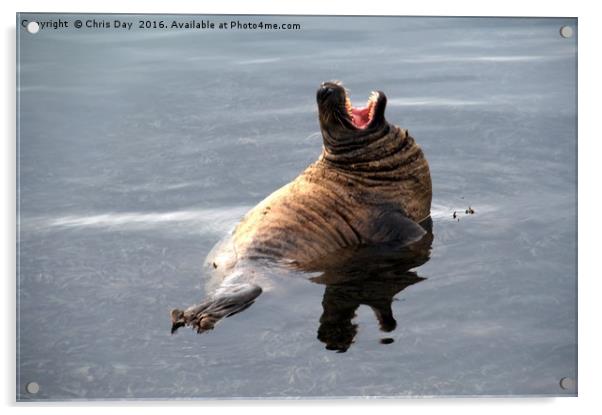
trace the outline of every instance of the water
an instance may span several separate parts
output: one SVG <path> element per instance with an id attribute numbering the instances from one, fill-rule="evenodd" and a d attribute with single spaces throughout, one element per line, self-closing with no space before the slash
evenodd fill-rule
<path id="1" fill-rule="evenodd" d="M 577 391 L 560 389 L 560 378 L 576 378 L 576 40 L 559 37 L 560 25 L 577 25 L 574 19 L 322 18 L 280 17 L 243 19 L 302 24 L 302 31 L 162 31 L 44 30 L 34 36 L 19 31 L 19 239 L 17 400 L 66 400 L 74 399 L 456 395 L 574 395 Z M 343 79 L 355 102 L 365 100 L 373 88 L 388 94 L 387 120 L 410 130 L 429 160 L 433 181 L 434 238 L 430 260 L 418 268 L 391 306 L 398 325 L 391 333 L 381 332 L 373 311 L 365 305 L 357 307 L 355 339 L 345 353 L 336 353 L 317 338 L 324 299 L 336 297 L 337 291 L 303 279 L 274 275 L 274 286 L 248 310 L 224 321 L 215 331 L 198 336 L 188 328 L 171 337 L 168 310 L 197 302 L 204 295 L 203 259 L 249 208 L 297 175 L 321 153 L 314 93 L 322 80 Z M 24 391 L 28 381 L 41 385 L 36 396 Z M 471 205 L 475 215 L 463 213 Z M 164 19 L 191 20 L 182 16 Z"/>

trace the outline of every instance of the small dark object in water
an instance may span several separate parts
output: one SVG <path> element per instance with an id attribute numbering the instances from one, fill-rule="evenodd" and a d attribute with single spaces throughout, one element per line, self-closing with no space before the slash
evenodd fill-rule
<path id="1" fill-rule="evenodd" d="M 380 341 L 381 344 L 392 344 L 394 341 L 394 339 L 392 338 L 382 338 Z"/>
<path id="2" fill-rule="evenodd" d="M 453 213 L 453 219 L 456 219 L 457 218 L 457 214 L 455 210 Z"/>
<path id="3" fill-rule="evenodd" d="M 472 209 L 469 205 L 468 209 L 466 209 L 465 213 L 468 214 L 473 214 L 475 213 L 474 209 Z"/>
<path id="4" fill-rule="evenodd" d="M 213 264 L 212 264 L 215 269 L 217 268 L 217 265 L 214 261 Z"/>

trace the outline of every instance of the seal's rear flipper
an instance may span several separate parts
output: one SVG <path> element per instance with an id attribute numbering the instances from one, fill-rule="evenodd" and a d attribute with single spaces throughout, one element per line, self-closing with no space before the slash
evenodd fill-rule
<path id="1" fill-rule="evenodd" d="M 172 335 L 179 328 L 185 326 L 190 326 L 195 329 L 198 333 L 213 329 L 216 323 L 224 318 L 229 317 L 242 311 L 251 306 L 256 298 L 261 294 L 262 290 L 259 286 L 252 284 L 235 284 L 237 285 L 222 286 L 217 293 L 200 304 L 192 306 L 185 310 L 175 309 L 171 311 L 172 327 L 171 331 Z"/>

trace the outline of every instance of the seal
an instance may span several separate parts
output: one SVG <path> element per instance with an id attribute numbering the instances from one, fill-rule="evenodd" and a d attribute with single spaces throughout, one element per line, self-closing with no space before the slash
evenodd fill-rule
<path id="1" fill-rule="evenodd" d="M 316 95 L 323 146 L 321 156 L 294 180 L 274 192 L 247 213 L 228 238 L 213 249 L 207 259 L 218 283 L 208 299 L 185 310 L 171 310 L 172 332 L 183 326 L 192 326 L 199 333 L 213 328 L 219 320 L 237 313 L 249 307 L 262 292 L 256 272 L 249 272 L 258 262 L 284 265 L 302 270 L 343 249 L 352 247 L 385 245 L 406 246 L 420 240 L 428 232 L 423 225 L 430 221 L 432 189 L 429 167 L 423 152 L 406 130 L 388 123 L 384 117 L 388 97 L 381 91 L 373 91 L 364 107 L 352 107 L 347 91 L 339 81 L 321 83 Z"/>

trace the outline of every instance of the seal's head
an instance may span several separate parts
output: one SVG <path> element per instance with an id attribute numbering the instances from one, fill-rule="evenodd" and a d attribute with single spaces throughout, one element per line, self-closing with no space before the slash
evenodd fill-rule
<path id="1" fill-rule="evenodd" d="M 384 93 L 380 91 L 373 91 L 364 107 L 354 107 L 351 103 L 346 90 L 340 81 L 323 82 L 317 92 L 317 100 L 319 113 L 320 126 L 324 134 L 334 138 L 340 137 L 345 138 L 370 134 L 383 128 L 386 124 L 384 115 L 387 99 Z"/>

